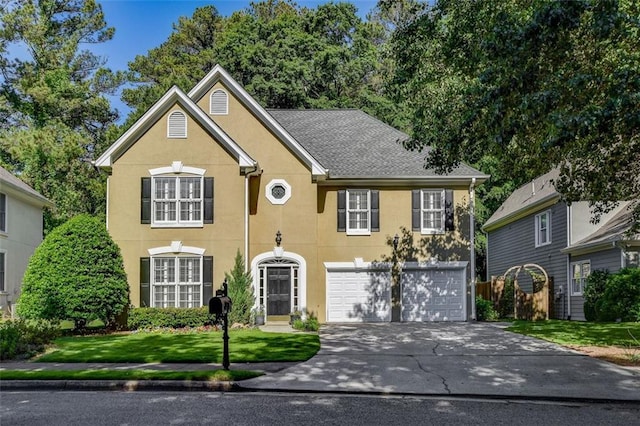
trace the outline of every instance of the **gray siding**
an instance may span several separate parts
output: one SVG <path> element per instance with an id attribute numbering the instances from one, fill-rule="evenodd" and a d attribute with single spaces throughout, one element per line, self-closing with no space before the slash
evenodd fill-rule
<path id="1" fill-rule="evenodd" d="M 612 248 L 606 250 L 570 257 L 570 262 L 575 262 L 590 261 L 590 265 L 591 271 L 598 270 L 607 270 L 611 273 L 615 273 L 621 269 L 621 250 L 618 248 Z M 579 295 L 571 295 L 571 319 L 584 321 L 585 320 L 583 307 L 584 303 L 583 297 Z"/>
<path id="2" fill-rule="evenodd" d="M 488 253 L 487 257 L 489 277 L 503 275 L 509 267 L 530 263 L 534 263 L 543 267 L 549 276 L 553 278 L 555 291 L 562 286 L 566 295 L 567 286 L 567 262 L 568 256 L 559 251 L 567 246 L 567 205 L 561 202 L 549 208 L 538 210 L 523 218 L 508 224 L 498 229 L 489 232 L 487 238 Z M 540 247 L 535 247 L 535 215 L 551 209 L 551 244 Z M 554 312 L 550 313 L 551 317 L 566 318 L 566 296 L 556 299 L 554 305 Z M 520 273 L 519 282 L 523 284 L 523 290 L 531 289 L 529 274 Z"/>

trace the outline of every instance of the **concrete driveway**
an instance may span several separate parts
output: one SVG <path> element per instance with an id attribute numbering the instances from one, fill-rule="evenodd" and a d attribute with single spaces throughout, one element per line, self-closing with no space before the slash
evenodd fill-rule
<path id="1" fill-rule="evenodd" d="M 305 362 L 275 373 L 239 383 L 242 388 L 278 390 L 375 393 L 540 398 L 565 400 L 578 399 L 627 400 L 640 401 L 640 369 L 620 367 L 544 341 L 505 331 L 500 325 L 488 323 L 387 323 L 383 324 L 327 325 L 320 330 L 321 349 L 317 355 Z"/>

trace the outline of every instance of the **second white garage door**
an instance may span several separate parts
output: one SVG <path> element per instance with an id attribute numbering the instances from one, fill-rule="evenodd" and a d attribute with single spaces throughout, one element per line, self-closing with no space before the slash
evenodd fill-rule
<path id="1" fill-rule="evenodd" d="M 447 263 L 443 262 L 437 267 L 415 268 L 405 268 L 402 275 L 402 321 L 408 322 L 417 321 L 466 321 L 466 262 L 455 262 Z"/>
<path id="2" fill-rule="evenodd" d="M 376 271 L 349 269 L 332 270 L 327 267 L 327 322 L 389 322 L 391 318 L 390 275 L 389 271 Z"/>

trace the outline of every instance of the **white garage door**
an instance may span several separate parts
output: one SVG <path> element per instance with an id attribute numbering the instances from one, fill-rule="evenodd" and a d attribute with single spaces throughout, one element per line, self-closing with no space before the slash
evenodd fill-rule
<path id="1" fill-rule="evenodd" d="M 327 322 L 389 322 L 391 318 L 390 277 L 389 271 L 345 270 L 328 270 L 326 275 L 327 295 Z"/>
<path id="2" fill-rule="evenodd" d="M 416 269 L 407 269 L 403 270 L 401 282 L 402 294 L 402 321 L 466 321 L 466 262 L 459 262 L 462 266 L 457 264 L 449 265 L 443 262 L 437 267 L 431 267 Z"/>

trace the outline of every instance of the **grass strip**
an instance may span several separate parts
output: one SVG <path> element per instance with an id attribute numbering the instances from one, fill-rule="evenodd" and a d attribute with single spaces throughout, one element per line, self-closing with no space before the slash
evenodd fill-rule
<path id="1" fill-rule="evenodd" d="M 637 346 L 637 342 L 640 338 L 640 323 L 636 322 L 616 323 L 604 323 L 558 320 L 538 321 L 528 321 L 516 320 L 506 330 L 565 345 L 592 346 L 609 346 L 632 347 Z"/>
<path id="2" fill-rule="evenodd" d="M 53 348 L 47 353 L 39 357 L 38 362 L 84 363 L 90 362 L 131 363 L 221 363 L 223 355 L 222 332 L 173 333 L 169 332 L 136 332 L 123 334 L 64 337 L 55 340 Z M 229 355 L 231 363 L 274 362 L 291 362 L 304 361 L 312 357 L 321 348 L 318 334 L 292 333 L 269 333 L 258 330 L 234 330 L 229 332 Z"/>
<path id="3" fill-rule="evenodd" d="M 125 370 L 94 370 L 88 369 L 86 370 L 6 370 L 0 371 L 0 380 L 172 380 L 195 381 L 240 381 L 260 376 L 264 373 L 245 370 L 222 370 L 200 371 L 163 371 L 139 369 Z"/>

